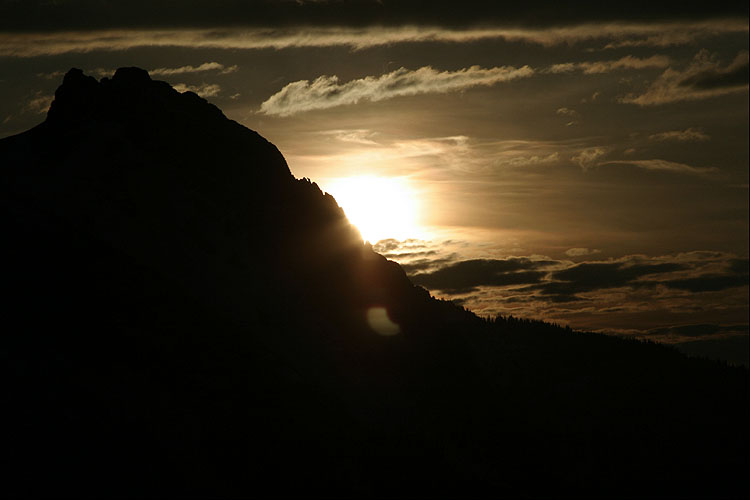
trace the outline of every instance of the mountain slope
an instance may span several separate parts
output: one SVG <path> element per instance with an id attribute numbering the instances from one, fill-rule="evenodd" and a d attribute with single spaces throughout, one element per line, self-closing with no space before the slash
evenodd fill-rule
<path id="1" fill-rule="evenodd" d="M 366 247 L 333 198 L 308 180 L 294 179 L 278 149 L 191 92 L 181 94 L 137 68 L 123 68 L 99 82 L 75 69 L 67 73 L 44 123 L 23 134 L 0 140 L 0 213 L 6 244 L 2 246 L 5 336 L 0 353 L 8 370 L 7 439 L 2 453 L 6 492 L 15 495 L 109 496 L 402 495 L 676 494 L 747 493 L 742 474 L 747 464 L 747 371 L 684 357 L 665 347 L 572 332 L 542 323 L 503 319 L 485 321 L 412 285 L 400 267 Z M 384 311 L 400 332 L 390 336 L 373 319 Z"/>

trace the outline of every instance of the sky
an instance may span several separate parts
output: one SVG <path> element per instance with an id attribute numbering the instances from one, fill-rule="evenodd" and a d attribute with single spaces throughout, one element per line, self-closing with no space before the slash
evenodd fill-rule
<path id="1" fill-rule="evenodd" d="M 401 264 L 414 281 L 438 297 L 453 300 L 483 316 L 502 314 L 542 319 L 586 330 L 624 335 L 687 346 L 701 345 L 748 354 L 748 2 L 622 2 L 578 2 L 568 9 L 556 2 L 523 2 L 513 6 L 473 1 L 212 1 L 0 0 L 0 138 L 19 133 L 41 122 L 65 71 L 75 66 L 96 77 L 110 76 L 118 66 L 139 66 L 182 91 L 194 91 L 222 109 L 226 116 L 260 133 L 279 147 L 296 177 L 308 177 L 333 194 L 377 251 Z"/>

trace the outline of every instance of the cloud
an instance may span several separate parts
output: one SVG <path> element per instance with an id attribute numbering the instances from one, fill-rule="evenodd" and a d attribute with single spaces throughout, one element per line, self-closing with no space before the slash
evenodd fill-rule
<path id="1" fill-rule="evenodd" d="M 208 62 L 196 66 L 188 65 L 175 68 L 158 68 L 150 70 L 149 72 L 151 76 L 168 76 L 180 74 L 204 72 L 209 71 L 218 71 L 223 74 L 233 73 L 238 70 L 238 66 L 235 65 L 227 67 L 217 62 Z"/>
<path id="2" fill-rule="evenodd" d="M 373 250 L 379 253 L 387 252 L 392 251 L 398 249 L 402 247 L 402 242 L 394 238 L 388 238 L 379 241 L 373 245 Z"/>
<path id="3" fill-rule="evenodd" d="M 632 160 L 615 160 L 601 161 L 604 156 L 609 152 L 609 149 L 604 147 L 590 147 L 580 151 L 575 155 L 571 157 L 571 161 L 579 165 L 582 169 L 587 170 L 596 167 L 611 165 L 627 165 L 646 170 L 667 172 L 692 175 L 706 175 L 718 173 L 719 169 L 712 167 L 696 167 L 681 163 L 660 159 Z M 708 137 L 698 131 L 691 129 L 682 132 L 678 131 L 663 133 L 670 138 L 677 137 L 687 140 L 687 138 L 696 139 L 703 136 Z M 636 151 L 631 148 L 623 152 L 626 154 L 632 154 Z"/>
<path id="4" fill-rule="evenodd" d="M 601 251 L 597 249 L 581 248 L 570 248 L 564 253 L 571 257 L 585 256 L 600 253 Z"/>
<path id="5" fill-rule="evenodd" d="M 607 154 L 609 148 L 601 147 L 593 147 L 582 150 L 571 158 L 572 161 L 578 164 L 581 168 L 585 170 L 597 165 L 598 160 Z"/>
<path id="6" fill-rule="evenodd" d="M 26 102 L 24 106 L 24 111 L 35 114 L 42 114 L 47 112 L 54 98 L 53 95 L 44 94 L 40 91 L 35 93 L 33 97 Z"/>
<path id="7" fill-rule="evenodd" d="M 452 262 L 452 258 L 433 258 L 425 258 L 410 260 L 407 262 L 400 263 L 400 265 L 405 272 L 409 275 L 415 275 L 418 273 L 424 273 L 428 271 L 432 271 L 440 268 Z M 401 259 L 404 257 L 400 255 L 386 255 L 387 258 L 392 259 Z"/>
<path id="8" fill-rule="evenodd" d="M 56 79 L 60 79 L 64 76 L 65 72 L 63 71 L 52 71 L 54 72 L 44 73 L 36 73 L 38 77 L 50 80 Z"/>
<path id="9" fill-rule="evenodd" d="M 85 0 L 50 1 L 46 0 L 6 1 L 0 3 L 0 28 L 15 31 L 51 31 L 73 27 L 89 29 L 100 27 L 146 26 L 150 27 L 199 26 L 214 28 L 225 26 L 364 26 L 371 25 L 474 26 L 478 25 L 523 26 L 567 26 L 585 23 L 607 25 L 616 20 L 632 20 L 636 22 L 647 19 L 663 25 L 663 20 L 673 20 L 677 14 L 681 20 L 708 19 L 719 21 L 741 20 L 747 18 L 747 7 L 741 2 L 696 2 L 680 4 L 678 11 L 660 2 L 638 2 L 636 6 L 629 3 L 588 2 L 580 8 L 572 9 L 561 3 L 518 2 L 508 3 L 488 2 L 484 0 L 463 0 L 458 9 L 455 0 L 401 1 L 368 0 L 350 1 L 255 0 L 251 2 L 237 0 L 195 0 L 180 2 L 177 9 L 170 0 L 131 0 L 127 2 L 108 2 Z"/>
<path id="10" fill-rule="evenodd" d="M 707 331 L 714 331 L 709 335 L 690 335 L 698 332 L 698 328 L 694 330 L 688 330 L 688 335 L 679 337 L 680 331 L 673 332 L 668 330 L 660 335 L 660 340 L 665 339 L 679 350 L 690 356 L 706 357 L 728 362 L 735 365 L 750 367 L 750 345 L 748 333 L 748 325 L 695 325 L 697 327 L 705 327 Z M 685 325 L 690 327 L 694 325 Z"/>
<path id="11" fill-rule="evenodd" d="M 405 252 L 385 253 L 381 254 L 388 259 L 395 259 L 412 258 L 419 257 L 434 256 L 439 254 L 436 250 L 426 250 L 424 251 Z"/>
<path id="12" fill-rule="evenodd" d="M 384 175 L 413 175 L 425 182 L 444 182 L 449 179 L 464 187 L 455 186 L 460 190 L 476 181 L 466 173 L 479 175 L 488 180 L 505 169 L 530 169 L 558 165 L 567 161 L 562 152 L 571 146 L 569 140 L 549 141 L 502 140 L 485 139 L 463 136 L 403 138 L 383 130 L 373 133 L 352 129 L 353 133 L 333 130 L 308 132 L 316 138 L 310 142 L 314 146 L 286 155 L 289 162 L 307 169 L 315 169 L 319 179 L 339 177 L 341 168 L 363 173 L 377 171 Z M 334 140 L 321 140 L 321 136 L 328 137 Z"/>
<path id="13" fill-rule="evenodd" d="M 402 68 L 377 77 L 369 76 L 340 84 L 338 77 L 323 75 L 312 81 L 303 80 L 290 83 L 261 104 L 260 111 L 268 115 L 288 116 L 301 112 L 357 103 L 362 100 L 375 102 L 400 96 L 409 96 L 430 93 L 442 93 L 458 91 L 478 86 L 487 86 L 531 76 L 534 70 L 527 66 L 516 68 L 511 66 L 495 67 L 486 69 L 478 66 L 473 66 L 456 71 L 439 71 L 428 66 L 413 70 Z"/>
<path id="14" fill-rule="evenodd" d="M 724 361 L 737 365 L 750 366 L 750 350 L 748 332 L 748 324 L 715 322 L 717 323 L 695 323 L 660 326 L 648 329 L 609 329 L 599 330 L 599 333 L 635 338 L 669 344 L 687 355 Z"/>
<path id="15" fill-rule="evenodd" d="M 728 66 L 722 66 L 716 56 L 704 49 L 698 52 L 686 69 L 680 71 L 669 68 L 640 95 L 630 94 L 619 99 L 620 102 L 646 106 L 660 105 L 674 102 L 698 100 L 739 92 L 746 92 L 748 88 L 748 51 L 741 51 Z"/>
<path id="16" fill-rule="evenodd" d="M 637 282 L 641 278 L 650 275 L 668 273 L 687 269 L 686 265 L 673 262 L 661 263 L 646 263 L 622 261 L 615 262 L 587 262 L 578 264 L 563 270 L 554 272 L 549 275 L 549 280 L 532 288 L 540 291 L 543 295 L 552 296 L 559 301 L 576 300 L 577 294 L 605 289 L 648 284 L 652 286 L 653 282 Z"/>
<path id="17" fill-rule="evenodd" d="M 378 145 L 378 143 L 372 139 L 376 136 L 376 133 L 367 129 L 349 129 L 345 130 L 331 130 L 321 131 L 320 133 L 324 135 L 333 136 L 336 140 L 348 143 L 358 144 L 372 146 Z"/>
<path id="18" fill-rule="evenodd" d="M 578 116 L 578 114 L 575 110 L 565 107 L 561 107 L 556 110 L 556 114 L 566 116 L 574 117 Z"/>
<path id="19" fill-rule="evenodd" d="M 176 84 L 172 87 L 179 92 L 184 92 L 189 91 L 193 92 L 202 97 L 215 97 L 220 93 L 221 89 L 219 85 L 215 84 L 208 84 L 204 83 L 199 85 L 188 85 L 181 83 Z"/>
<path id="20" fill-rule="evenodd" d="M 623 69 L 666 68 L 669 64 L 669 58 L 662 55 L 656 55 L 642 59 L 628 55 L 620 59 L 611 61 L 589 62 L 579 63 L 578 66 L 585 74 L 593 74 L 608 73 L 614 70 Z"/>
<path id="21" fill-rule="evenodd" d="M 684 290 L 692 292 L 706 292 L 719 291 L 731 288 L 739 287 L 748 285 L 748 274 L 732 274 L 716 274 L 706 275 L 690 278 L 680 279 L 665 281 L 664 286 L 675 289 Z"/>
<path id="22" fill-rule="evenodd" d="M 28 57 L 97 51 L 119 51 L 142 47 L 181 47 L 201 49 L 282 49 L 304 47 L 346 47 L 356 50 L 402 43 L 471 43 L 486 40 L 501 40 L 550 46 L 596 40 L 609 40 L 611 44 L 666 46 L 693 43 L 698 40 L 723 34 L 748 33 L 746 19 L 714 19 L 673 23 L 627 23 L 621 22 L 580 24 L 542 28 L 496 27 L 450 27 L 420 24 L 405 25 L 403 20 L 396 26 L 312 26 L 282 27 L 275 21 L 264 27 L 255 26 L 235 27 L 213 27 L 209 29 L 168 28 L 134 29 L 125 28 L 72 30 L 65 26 L 51 31 L 30 29 L 0 32 L 0 56 L 13 57 Z"/>
<path id="23" fill-rule="evenodd" d="M 403 240 L 399 240 L 394 238 L 387 238 L 378 241 L 372 245 L 374 251 L 382 254 L 388 258 L 397 258 L 420 257 L 428 255 L 438 255 L 437 251 L 442 245 L 434 243 L 430 241 L 414 238 L 408 238 Z M 443 243 L 444 246 L 453 242 L 447 241 Z"/>
<path id="24" fill-rule="evenodd" d="M 656 55 L 646 58 L 639 58 L 629 55 L 616 60 L 573 63 L 563 63 L 552 65 L 541 72 L 554 74 L 567 73 L 575 71 L 581 71 L 585 74 L 599 74 L 611 72 L 615 70 L 626 69 L 663 68 L 668 66 L 670 61 L 668 57 L 661 55 Z"/>
<path id="25" fill-rule="evenodd" d="M 725 325 L 700 323 L 702 324 L 687 324 L 656 328 L 651 329 L 646 332 L 649 336 L 665 336 L 688 337 L 700 337 L 715 336 L 723 334 L 747 335 L 749 330 L 749 325 L 743 324 Z"/>
<path id="26" fill-rule="evenodd" d="M 511 285 L 531 285 L 513 292 L 540 293 L 543 299 L 561 302 L 580 299 L 579 294 L 617 288 L 628 288 L 632 290 L 664 288 L 692 292 L 717 291 L 748 284 L 747 259 L 727 259 L 724 254 L 710 255 L 699 252 L 690 253 L 652 258 L 636 255 L 611 260 L 574 263 L 546 258 L 512 257 L 505 259 L 480 259 L 456 261 L 439 265 L 437 269 L 427 273 L 414 273 L 430 267 L 426 258 L 419 262 L 415 269 L 407 271 L 416 284 L 451 294 L 471 292 L 480 287 L 503 287 Z M 601 251 L 578 247 L 570 249 L 565 253 L 571 256 L 595 255 Z M 534 300 L 532 296 L 524 300 Z M 514 301 L 522 300 L 517 296 Z"/>
<path id="27" fill-rule="evenodd" d="M 716 167 L 695 167 L 685 164 L 659 159 L 651 159 L 649 160 L 615 160 L 598 163 L 597 166 L 610 165 L 629 165 L 646 170 L 659 171 L 683 174 L 696 175 L 706 175 L 715 173 L 719 171 Z"/>
<path id="28" fill-rule="evenodd" d="M 414 283 L 430 289 L 438 289 L 450 294 L 466 293 L 475 290 L 480 286 L 502 287 L 507 286 L 540 283 L 548 271 L 540 270 L 555 262 L 549 261 L 538 261 L 525 258 L 509 258 L 501 260 L 483 259 L 466 260 L 449 264 L 432 272 L 415 274 L 411 275 L 411 279 Z"/>
<path id="29" fill-rule="evenodd" d="M 558 63 L 544 69 L 542 72 L 546 73 L 557 74 L 569 73 L 574 71 L 578 68 L 576 63 Z"/>
<path id="30" fill-rule="evenodd" d="M 748 259 L 721 252 L 694 251 L 660 256 L 631 255 L 615 259 L 586 261 L 577 263 L 540 256 L 519 256 L 506 258 L 465 260 L 457 256 L 451 261 L 431 266 L 428 258 L 416 259 L 414 268 L 407 271 L 411 279 L 430 290 L 436 296 L 455 300 L 458 296 L 464 306 L 482 315 L 511 314 L 518 316 L 541 318 L 581 328 L 671 342 L 679 341 L 682 337 L 672 337 L 648 332 L 648 328 L 658 329 L 670 324 L 679 326 L 688 318 L 696 318 L 695 324 L 729 324 L 747 321 Z M 690 331 L 678 328 L 675 332 L 686 335 Z"/>
<path id="31" fill-rule="evenodd" d="M 561 107 L 556 110 L 556 114 L 570 118 L 578 118 L 579 116 L 578 112 L 572 109 L 565 107 Z M 566 126 L 574 126 L 580 124 L 579 120 L 574 119 L 566 123 Z"/>
<path id="32" fill-rule="evenodd" d="M 746 275 L 750 274 L 750 260 L 746 259 L 735 259 L 729 262 L 728 270 L 733 273 Z"/>
<path id="33" fill-rule="evenodd" d="M 659 142 L 669 141 L 688 142 L 702 142 L 709 141 L 710 137 L 699 129 L 693 128 L 692 127 L 682 131 L 679 130 L 663 132 L 655 134 L 649 136 L 649 140 Z"/>
<path id="34" fill-rule="evenodd" d="M 559 153 L 555 152 L 547 155 L 537 155 L 525 156 L 521 155 L 515 156 L 502 156 L 497 159 L 496 163 L 498 166 L 517 167 L 523 167 L 535 165 L 546 165 L 555 163 L 559 161 L 560 157 Z"/>
<path id="35" fill-rule="evenodd" d="M 390 260 L 394 260 L 401 265 L 402 269 L 409 275 L 433 271 L 448 265 L 458 260 L 455 250 L 456 242 L 448 240 L 440 242 L 434 242 L 429 240 L 413 239 L 398 240 L 393 238 L 388 238 L 377 242 L 372 245 L 373 250 Z"/>
<path id="36" fill-rule="evenodd" d="M 226 66 L 217 62 L 208 62 L 195 66 L 189 65 L 173 68 L 168 68 L 164 67 L 148 70 L 149 74 L 153 77 L 181 75 L 188 74 L 212 71 L 217 71 L 221 74 L 228 74 L 236 72 L 239 68 L 239 65 Z M 89 70 L 89 73 L 102 77 L 110 77 L 114 74 L 116 70 L 112 68 L 106 68 L 100 67 Z M 37 75 L 48 79 L 55 78 L 63 75 L 65 72 L 57 72 Z"/>

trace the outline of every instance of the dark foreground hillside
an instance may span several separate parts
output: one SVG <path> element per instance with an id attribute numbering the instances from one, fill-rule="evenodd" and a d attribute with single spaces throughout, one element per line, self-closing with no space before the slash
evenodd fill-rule
<path id="1" fill-rule="evenodd" d="M 333 199 L 308 180 L 294 179 L 278 149 L 192 93 L 181 94 L 136 68 L 124 68 L 100 82 L 73 69 L 66 76 L 44 123 L 22 134 L 0 140 L 0 197 L 2 292 L 0 360 L 5 371 L 0 493 L 4 496 L 543 496 L 748 496 L 748 370 L 686 357 L 667 347 L 569 331 L 548 324 L 505 318 L 486 321 L 411 284 L 400 267 L 365 247 Z"/>

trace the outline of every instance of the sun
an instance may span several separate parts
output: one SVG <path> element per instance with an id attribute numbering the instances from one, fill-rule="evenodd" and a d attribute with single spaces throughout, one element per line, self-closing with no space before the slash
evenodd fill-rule
<path id="1" fill-rule="evenodd" d="M 331 179 L 325 186 L 325 190 L 332 195 L 343 209 L 349 221 L 358 228 L 364 239 L 372 243 L 388 238 L 403 239 L 421 237 L 422 232 L 418 222 L 419 216 L 419 205 L 416 192 L 405 178 L 392 178 L 373 176 L 358 176 Z"/>

